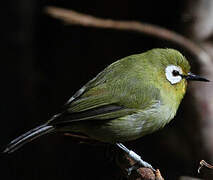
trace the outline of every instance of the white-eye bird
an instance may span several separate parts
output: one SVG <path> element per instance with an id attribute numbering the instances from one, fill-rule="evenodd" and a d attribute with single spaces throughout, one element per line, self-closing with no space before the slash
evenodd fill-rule
<path id="1" fill-rule="evenodd" d="M 12 141 L 9 144 L 4 150 L 5 153 L 10 153 L 16 150 L 26 143 L 45 134 L 55 132 L 70 132 L 72 133 L 79 132 L 84 134 L 90 138 L 100 141 L 115 144 L 126 152 L 141 165 L 152 168 L 151 165 L 144 163 L 141 158 L 121 144 L 122 142 L 134 140 L 162 128 L 173 119 L 184 95 L 186 91 L 187 81 L 191 80 L 202 81 L 209 81 L 199 76 L 195 75 L 190 72 L 190 67 L 189 63 L 181 53 L 173 49 L 153 49 L 143 53 L 129 56 L 112 63 L 107 67 L 72 96 L 67 103 L 64 111 L 54 116 L 48 121 L 42 125 L 31 130 Z"/>

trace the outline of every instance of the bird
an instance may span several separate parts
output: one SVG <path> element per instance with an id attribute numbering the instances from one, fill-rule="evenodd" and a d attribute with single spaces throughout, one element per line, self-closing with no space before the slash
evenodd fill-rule
<path id="1" fill-rule="evenodd" d="M 208 82 L 209 80 L 190 72 L 190 65 L 188 61 L 178 50 L 167 48 L 155 48 L 142 53 L 128 56 L 116 61 L 108 66 L 95 77 L 78 90 L 67 102 L 64 106 L 63 111 L 55 115 L 43 124 L 29 131 L 10 142 L 4 149 L 3 153 L 11 153 L 23 146 L 25 144 L 41 136 L 54 132 L 60 132 L 81 133 L 92 139 L 102 142 L 116 145 L 129 154 L 129 156 L 144 166 L 154 169 L 151 165 L 142 162 L 142 159 L 137 154 L 125 147 L 122 143 L 134 140 L 156 131 L 162 128 L 173 119 L 185 94 L 187 86 L 187 82 L 191 80 L 196 81 L 203 81 Z"/>

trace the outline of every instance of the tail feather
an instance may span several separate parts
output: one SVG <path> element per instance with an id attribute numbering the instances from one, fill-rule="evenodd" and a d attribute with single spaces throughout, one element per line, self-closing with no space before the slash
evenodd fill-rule
<path id="1" fill-rule="evenodd" d="M 8 144 L 4 150 L 3 153 L 11 153 L 15 151 L 21 147 L 25 144 L 43 135 L 53 131 L 54 129 L 54 127 L 50 125 L 44 124 L 42 125 L 37 127 L 29 131 L 15 139 Z"/>

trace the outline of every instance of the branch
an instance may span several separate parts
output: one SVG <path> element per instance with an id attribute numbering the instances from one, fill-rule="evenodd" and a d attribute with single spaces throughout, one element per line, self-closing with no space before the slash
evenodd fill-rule
<path id="1" fill-rule="evenodd" d="M 118 165 L 121 170 L 122 174 L 126 179 L 131 180 L 164 180 L 164 178 L 162 177 L 159 169 L 156 170 L 156 172 L 149 168 L 141 167 L 135 171 L 132 171 L 130 175 L 127 174 L 127 169 L 128 169 L 133 166 L 134 166 L 136 162 L 129 157 L 125 152 L 118 150 L 116 155 L 115 153 L 116 163 Z"/>
<path id="2" fill-rule="evenodd" d="M 205 161 L 203 160 L 201 160 L 200 163 L 200 165 L 198 169 L 198 173 L 200 173 L 200 170 L 204 167 L 211 169 L 213 169 L 213 166 Z"/>
<path id="3" fill-rule="evenodd" d="M 174 32 L 158 26 L 145 23 L 143 23 L 135 21 L 122 21 L 107 19 L 98 18 L 93 16 L 77 12 L 73 10 L 69 10 L 61 8 L 49 6 L 50 7 L 46 7 L 45 12 L 49 15 L 53 17 L 61 20 L 68 24 L 85 26 L 88 27 L 94 27 L 99 28 L 112 29 L 130 31 L 146 34 L 155 37 L 173 42 L 185 48 L 193 55 L 198 59 L 200 63 L 204 65 L 208 64 L 212 64 L 211 59 L 207 52 L 201 48 L 196 44 L 190 40 L 181 35 Z"/>

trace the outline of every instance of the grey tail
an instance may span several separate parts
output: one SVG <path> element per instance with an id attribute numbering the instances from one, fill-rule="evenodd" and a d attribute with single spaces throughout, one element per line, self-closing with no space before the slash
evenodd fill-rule
<path id="1" fill-rule="evenodd" d="M 54 127 L 50 125 L 44 124 L 42 125 L 37 127 L 29 131 L 15 139 L 8 144 L 3 151 L 3 153 L 11 153 L 15 151 L 21 147 L 25 144 L 43 135 L 53 131 L 54 129 Z"/>

